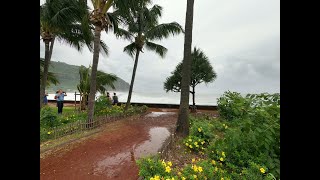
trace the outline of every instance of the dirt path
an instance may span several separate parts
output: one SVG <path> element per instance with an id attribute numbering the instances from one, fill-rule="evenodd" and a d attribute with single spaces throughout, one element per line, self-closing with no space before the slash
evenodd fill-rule
<path id="1" fill-rule="evenodd" d="M 64 179 L 89 179 L 87 180 L 101 179 L 108 180 L 108 179 L 131 180 L 136 180 L 138 177 L 138 168 L 134 160 L 151 153 L 157 153 L 163 142 L 170 134 L 172 132 L 177 119 L 177 112 L 160 112 L 165 110 L 157 109 L 150 113 L 139 118 L 130 118 L 107 124 L 104 131 L 73 146 L 67 148 L 63 148 L 45 157 L 40 159 L 40 179 L 44 180 L 57 179 L 57 180 Z"/>

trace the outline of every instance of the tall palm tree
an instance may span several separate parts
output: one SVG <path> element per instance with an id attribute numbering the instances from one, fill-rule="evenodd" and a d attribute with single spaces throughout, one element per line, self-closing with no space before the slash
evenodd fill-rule
<path id="1" fill-rule="evenodd" d="M 100 43 L 101 35 L 101 31 L 106 30 L 106 33 L 110 29 L 116 30 L 118 25 L 120 14 L 125 14 L 130 8 L 134 8 L 136 4 L 135 5 L 135 0 L 90 0 L 94 8 L 89 17 L 90 22 L 94 25 L 94 40 L 93 55 L 90 85 L 90 89 L 88 107 L 88 123 L 91 123 L 93 121 L 94 109 L 94 105 L 96 90 L 96 84 L 97 70 L 99 59 Z M 112 6 L 116 12 L 110 13 L 108 12 Z"/>
<path id="2" fill-rule="evenodd" d="M 88 8 L 84 0 L 47 0 L 40 8 L 40 34 L 45 45 L 45 62 L 43 76 L 46 77 L 48 73 L 48 66 L 50 62 L 53 50 L 53 46 L 56 38 L 61 41 L 66 42 L 79 51 L 81 51 L 85 44 L 92 53 L 93 49 L 93 28 L 88 19 L 89 13 Z M 108 50 L 106 44 L 102 41 L 100 42 L 101 50 L 101 54 L 108 54 Z M 41 86 L 40 93 L 41 99 L 44 97 L 45 86 L 46 82 L 41 82 Z M 43 77 L 42 81 L 46 81 L 48 79 Z M 40 101 L 40 108 L 42 104 L 42 99 Z"/>
<path id="3" fill-rule="evenodd" d="M 84 67 L 86 66 L 81 66 L 79 69 L 80 81 L 78 85 L 77 84 L 77 89 L 78 89 L 82 96 L 81 99 L 82 99 L 81 104 L 81 110 L 85 110 L 86 108 L 87 101 L 88 95 L 90 92 L 90 83 L 91 67 L 90 65 L 89 68 Z M 114 82 L 116 82 L 118 78 L 116 75 L 106 73 L 101 71 L 97 71 L 97 80 L 96 87 L 97 91 L 103 94 L 105 93 L 106 89 L 106 85 L 110 86 L 113 89 L 115 89 Z"/>
<path id="4" fill-rule="evenodd" d="M 183 59 L 182 72 L 181 89 L 180 104 L 177 123 L 177 127 L 176 132 L 182 136 L 183 137 L 187 136 L 189 133 L 189 121 L 188 116 L 189 116 L 188 112 L 189 106 L 189 99 L 191 71 L 191 65 L 192 59 L 191 55 L 192 41 L 193 16 L 194 0 L 187 0 L 186 18 L 185 23 L 185 28 L 184 49 L 184 55 Z"/>
<path id="5" fill-rule="evenodd" d="M 45 91 L 46 83 L 48 75 L 48 70 L 53 48 L 54 43 L 55 39 L 61 40 L 66 42 L 80 51 L 84 43 L 89 45 L 92 38 L 89 28 L 88 23 L 85 23 L 85 16 L 87 15 L 88 9 L 85 3 L 81 0 L 47 0 L 44 4 L 40 6 L 40 35 L 45 45 L 45 58 L 41 83 L 40 88 L 40 107 L 41 109 Z"/>
<path id="6" fill-rule="evenodd" d="M 137 11 L 131 11 L 130 15 L 126 17 L 126 21 L 128 25 L 128 30 L 124 29 L 118 28 L 116 35 L 122 37 L 131 41 L 131 43 L 124 48 L 124 52 L 128 53 L 132 58 L 135 54 L 135 59 L 133 71 L 125 110 L 129 109 L 131 98 L 135 77 L 140 52 L 142 52 L 144 46 L 149 50 L 153 51 L 163 58 L 168 50 L 164 46 L 151 42 L 154 40 L 161 40 L 168 37 L 170 34 L 175 35 L 184 32 L 182 28 L 178 23 L 174 22 L 169 23 L 159 24 L 158 21 L 161 16 L 162 11 L 162 7 L 158 5 L 154 5 L 153 7 L 149 9 L 146 7 L 146 3 L 138 1 L 139 7 Z"/>

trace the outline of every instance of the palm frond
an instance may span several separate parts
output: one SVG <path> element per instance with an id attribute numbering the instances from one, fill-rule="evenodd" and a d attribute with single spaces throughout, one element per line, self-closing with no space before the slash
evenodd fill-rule
<path id="1" fill-rule="evenodd" d="M 100 53 L 105 56 L 108 56 L 109 54 L 109 50 L 108 46 L 103 42 L 105 41 L 100 40 Z"/>
<path id="2" fill-rule="evenodd" d="M 116 30 L 115 33 L 116 37 L 120 38 L 118 37 L 128 40 L 133 41 L 134 37 L 133 34 L 126 30 L 121 28 L 118 28 L 117 32 Z"/>
<path id="3" fill-rule="evenodd" d="M 157 44 L 147 41 L 145 45 L 148 50 L 151 50 L 156 52 L 159 56 L 163 58 L 166 54 L 167 52 L 167 48 L 165 48 L 165 47 L 158 44 Z"/>
<path id="4" fill-rule="evenodd" d="M 133 57 L 135 54 L 137 49 L 135 43 L 134 42 L 124 47 L 123 51 L 127 53 L 129 56 Z"/>
<path id="5" fill-rule="evenodd" d="M 163 38 L 167 38 L 170 34 L 174 35 L 178 34 L 182 32 L 184 32 L 180 24 L 176 23 L 177 22 L 174 22 L 170 23 L 166 23 L 158 25 L 152 28 L 148 31 L 145 34 L 146 38 L 147 38 L 150 40 L 162 40 Z"/>

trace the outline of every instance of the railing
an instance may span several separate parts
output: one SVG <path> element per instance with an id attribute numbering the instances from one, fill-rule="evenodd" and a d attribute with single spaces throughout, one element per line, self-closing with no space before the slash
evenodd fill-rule
<path id="1" fill-rule="evenodd" d="M 60 126 L 49 129 L 50 134 L 50 138 L 45 139 L 47 140 L 52 139 L 56 139 L 64 136 L 69 135 L 76 133 L 85 131 L 97 128 L 104 124 L 118 120 L 126 117 L 131 116 L 137 113 L 145 113 L 147 109 L 143 107 L 142 107 L 137 110 L 133 112 L 132 111 L 130 112 L 113 115 L 107 115 L 96 117 L 95 118 L 92 122 L 88 122 L 81 120 L 79 120 L 75 122 Z"/>

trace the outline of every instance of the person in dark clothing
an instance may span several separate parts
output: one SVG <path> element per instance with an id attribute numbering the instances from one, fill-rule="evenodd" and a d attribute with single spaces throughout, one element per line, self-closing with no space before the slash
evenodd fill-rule
<path id="1" fill-rule="evenodd" d="M 118 103 L 118 97 L 117 97 L 115 92 L 113 98 L 112 96 L 113 101 L 113 105 L 117 105 Z"/>
<path id="2" fill-rule="evenodd" d="M 63 92 L 60 88 L 57 92 L 57 94 L 55 96 L 56 102 L 57 100 L 58 114 L 62 114 L 63 104 L 64 100 L 64 96 L 67 96 L 66 92 Z"/>

